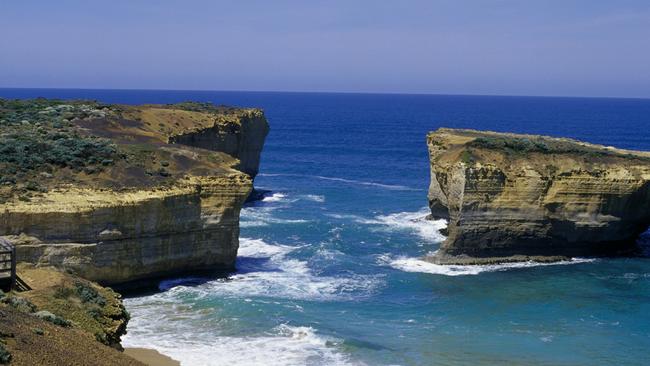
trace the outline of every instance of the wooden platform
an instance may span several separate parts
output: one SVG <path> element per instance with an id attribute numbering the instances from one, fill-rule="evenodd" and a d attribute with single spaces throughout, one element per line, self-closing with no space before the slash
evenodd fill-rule
<path id="1" fill-rule="evenodd" d="M 16 252 L 15 248 L 8 240 L 0 238 L 0 288 L 4 291 L 10 291 L 14 286 L 16 282 Z"/>

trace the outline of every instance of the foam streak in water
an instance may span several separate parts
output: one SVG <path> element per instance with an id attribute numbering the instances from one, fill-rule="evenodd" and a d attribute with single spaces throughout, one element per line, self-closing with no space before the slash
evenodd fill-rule
<path id="1" fill-rule="evenodd" d="M 481 273 L 488 272 L 506 271 L 513 269 L 546 266 L 564 265 L 593 262 L 596 259 L 578 258 L 572 258 L 571 260 L 548 263 L 533 262 L 533 261 L 509 263 L 485 265 L 441 265 L 432 263 L 418 258 L 398 257 L 394 258 L 388 255 L 379 256 L 379 262 L 400 270 L 407 272 L 415 272 L 426 273 L 450 276 L 477 275 Z"/>
<path id="2" fill-rule="evenodd" d="M 306 223 L 309 221 L 302 219 L 284 219 L 273 216 L 273 211 L 278 207 L 245 207 L 241 210 L 240 219 L 240 227 L 254 227 L 267 226 L 271 224 L 297 224 Z"/>
<path id="3" fill-rule="evenodd" d="M 352 184 L 364 186 L 369 186 L 392 190 L 419 191 L 423 189 L 420 189 L 399 185 L 384 184 L 380 183 L 357 180 L 341 178 L 337 177 L 331 177 L 315 175 L 295 174 L 277 174 L 261 173 L 257 176 L 265 176 L 270 177 L 279 176 L 298 177 L 325 180 L 339 182 L 348 184 Z"/>

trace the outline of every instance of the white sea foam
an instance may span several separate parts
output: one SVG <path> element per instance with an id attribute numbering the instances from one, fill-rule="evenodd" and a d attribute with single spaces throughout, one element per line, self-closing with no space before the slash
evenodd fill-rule
<path id="1" fill-rule="evenodd" d="M 262 202 L 276 202 L 283 201 L 287 197 L 285 194 L 281 193 L 274 193 L 270 196 L 266 196 L 262 198 Z"/>
<path id="2" fill-rule="evenodd" d="M 309 195 L 305 195 L 299 196 L 303 199 L 310 201 L 322 203 L 325 202 L 325 196 L 321 195 L 307 194 Z"/>
<path id="3" fill-rule="evenodd" d="M 354 221 L 360 223 L 377 223 L 377 221 L 369 219 L 363 217 L 358 215 L 348 214 L 335 214 L 330 213 L 324 215 L 326 216 L 338 219 L 345 219 Z"/>
<path id="4" fill-rule="evenodd" d="M 260 239 L 241 238 L 238 253 L 238 257 L 242 257 L 263 258 L 286 254 L 298 248 L 279 244 L 271 245 Z"/>
<path id="5" fill-rule="evenodd" d="M 254 227 L 267 226 L 270 224 L 295 224 L 306 223 L 309 221 L 302 219 L 283 219 L 274 216 L 273 211 L 279 208 L 270 206 L 268 207 L 243 207 L 240 214 L 240 227 Z"/>
<path id="6" fill-rule="evenodd" d="M 407 272 L 415 272 L 426 273 L 450 276 L 475 275 L 486 272 L 490 272 L 505 271 L 513 269 L 546 266 L 566 265 L 592 262 L 596 259 L 580 258 L 572 258 L 571 260 L 548 263 L 543 263 L 530 261 L 487 265 L 443 265 L 431 263 L 420 258 L 396 257 L 392 257 L 388 255 L 379 256 L 379 262 L 400 270 Z"/>
<path id="7" fill-rule="evenodd" d="M 379 277 L 364 275 L 348 275 L 339 277 L 327 276 L 319 276 L 310 269 L 307 262 L 291 258 L 286 255 L 299 248 L 285 245 L 270 244 L 258 239 L 241 238 L 237 266 L 239 271 L 224 281 L 213 281 L 201 286 L 212 296 L 265 296 L 269 297 L 325 301 L 343 299 L 357 299 L 369 296 L 380 284 Z"/>
<path id="8" fill-rule="evenodd" d="M 328 301 L 333 300 L 355 300 L 372 294 L 380 283 L 380 279 L 374 276 L 348 275 L 341 277 L 319 276 L 308 267 L 307 262 L 290 258 L 290 254 L 302 247 L 266 243 L 260 239 L 241 238 L 238 262 L 238 273 L 225 280 L 216 280 L 184 286 L 188 280 L 192 282 L 194 278 L 166 281 L 163 285 L 167 291 L 144 297 L 126 299 L 125 303 L 132 316 L 128 333 L 123 340 L 124 346 L 153 348 L 180 361 L 185 365 L 255 365 L 271 363 L 275 365 L 347 365 L 352 363 L 337 347 L 338 340 L 321 335 L 313 328 L 300 326 L 280 325 L 265 332 L 244 336 L 223 334 L 224 323 L 237 323 L 237 318 L 222 319 L 213 313 L 219 310 L 208 308 L 193 309 L 193 302 L 216 297 L 222 299 L 235 298 L 250 302 L 253 297 L 264 297 Z M 188 303 L 186 299 L 195 299 Z"/>
<path id="9" fill-rule="evenodd" d="M 376 230 L 389 231 L 397 230 L 402 231 L 410 231 L 416 234 L 423 239 L 430 242 L 442 242 L 445 238 L 439 231 L 447 226 L 446 220 L 431 220 L 425 219 L 430 212 L 428 208 L 423 208 L 418 211 L 412 212 L 403 212 L 377 216 L 374 218 L 366 218 L 357 215 L 341 214 L 328 214 L 327 216 L 339 219 L 347 219 L 362 224 L 376 226 Z"/>
<path id="10" fill-rule="evenodd" d="M 171 319 L 174 328 L 166 328 L 161 322 L 171 320 L 161 318 L 160 309 L 156 308 L 155 312 L 140 314 L 134 312 L 129 332 L 122 340 L 123 346 L 152 348 L 181 362 L 182 366 L 237 365 L 278 365 L 282 366 L 305 365 L 351 365 L 352 363 L 346 355 L 337 350 L 338 340 L 320 335 L 311 327 L 280 325 L 262 334 L 251 336 L 223 336 L 213 329 L 200 329 L 198 333 L 195 325 L 191 328 L 183 325 L 188 319 Z"/>
<path id="11" fill-rule="evenodd" d="M 427 207 L 420 210 L 415 212 L 405 212 L 376 216 L 376 222 L 389 228 L 401 230 L 409 230 L 414 232 L 424 240 L 435 242 L 441 242 L 446 238 L 439 231 L 447 226 L 446 220 L 431 220 L 425 219 L 430 212 Z"/>
<path id="12" fill-rule="evenodd" d="M 237 263 L 238 272 L 225 279 L 220 279 L 207 282 L 188 288 L 180 286 L 171 290 L 177 292 L 190 291 L 194 295 L 202 297 L 218 296 L 222 298 L 231 297 L 236 298 L 256 296 L 292 299 L 329 301 L 342 300 L 354 300 L 369 297 L 382 283 L 380 276 L 348 274 L 339 277 L 331 276 L 319 276 L 310 269 L 306 261 L 291 258 L 287 255 L 301 247 L 265 243 L 262 239 L 241 238 Z M 186 280 L 193 284 L 197 284 L 194 278 L 166 282 L 167 286 L 176 284 L 183 285 Z M 331 251 L 332 259 L 337 253 Z"/>

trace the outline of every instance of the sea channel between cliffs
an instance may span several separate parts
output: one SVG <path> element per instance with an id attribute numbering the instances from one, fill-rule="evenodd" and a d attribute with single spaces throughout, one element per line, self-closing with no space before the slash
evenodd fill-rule
<path id="1" fill-rule="evenodd" d="M 617 105 L 629 111 L 625 118 L 609 111 L 608 104 L 592 101 L 588 113 L 575 101 L 446 97 L 412 97 L 218 93 L 202 95 L 129 93 L 112 96 L 134 104 L 176 102 L 178 98 L 211 100 L 238 105 L 262 106 L 273 127 L 264 148 L 263 163 L 255 181 L 256 188 L 272 191 L 261 200 L 245 204 L 241 211 L 238 255 L 234 264 L 236 271 L 222 277 L 180 275 L 157 283 L 157 292 L 126 297 L 123 301 L 132 318 L 122 342 L 125 347 L 151 347 L 188 365 L 231 364 L 253 365 L 273 360 L 284 365 L 323 364 L 429 364 L 434 360 L 451 365 L 525 362 L 529 364 L 552 364 L 570 357 L 576 364 L 600 364 L 604 354 L 616 362 L 633 364 L 642 358 L 647 344 L 647 303 L 642 300 L 648 293 L 648 268 L 645 258 L 574 258 L 555 263 L 526 262 L 488 265 L 436 264 L 422 259 L 437 250 L 446 238 L 438 232 L 448 224 L 443 220 L 424 220 L 431 213 L 426 200 L 429 183 L 428 157 L 422 136 L 438 125 L 506 130 L 560 136 L 631 149 L 648 150 L 644 140 L 606 126 L 615 125 L 632 130 L 626 121 L 643 121 L 643 105 Z M 526 116 L 515 118 L 520 103 L 527 104 Z M 627 340 L 612 349 L 612 339 Z M 588 134 L 598 129 L 608 133 Z"/>

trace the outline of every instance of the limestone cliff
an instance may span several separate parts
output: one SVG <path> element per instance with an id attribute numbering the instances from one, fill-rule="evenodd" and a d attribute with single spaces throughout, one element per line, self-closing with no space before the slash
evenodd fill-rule
<path id="1" fill-rule="evenodd" d="M 112 105 L 104 106 L 89 102 L 64 103 L 38 101 L 27 106 L 37 111 L 4 128 L 20 139 L 35 139 L 30 145 L 47 146 L 49 151 L 29 150 L 36 163 L 5 158 L 5 170 L 18 172 L 5 178 L 0 190 L 0 233 L 16 244 L 19 261 L 66 268 L 85 278 L 107 284 L 113 284 L 179 273 L 206 270 L 227 270 L 233 268 L 238 248 L 240 208 L 252 189 L 252 177 L 257 172 L 259 157 L 268 126 L 261 111 L 253 109 L 236 109 L 196 103 L 135 106 Z M 63 158 L 50 159 L 55 152 Z M 32 129 L 39 131 L 32 138 Z"/>
<path id="2" fill-rule="evenodd" d="M 485 263 L 528 259 L 543 260 L 555 260 L 573 256 L 611 255 L 629 253 L 635 250 L 635 240 L 650 226 L 650 153 L 623 150 L 580 142 L 569 139 L 465 130 L 441 129 L 429 134 L 427 140 L 430 158 L 431 180 L 428 196 L 432 217 L 449 219 L 448 237 L 439 250 L 430 260 L 440 263 Z"/>
<path id="3" fill-rule="evenodd" d="M 210 126 L 202 126 L 170 135 L 168 142 L 203 148 L 208 150 L 221 151 L 239 159 L 240 162 L 237 169 L 249 175 L 254 179 L 258 172 L 259 168 L 261 152 L 269 129 L 262 112 L 258 110 L 247 110 L 235 116 L 222 116 Z"/>

